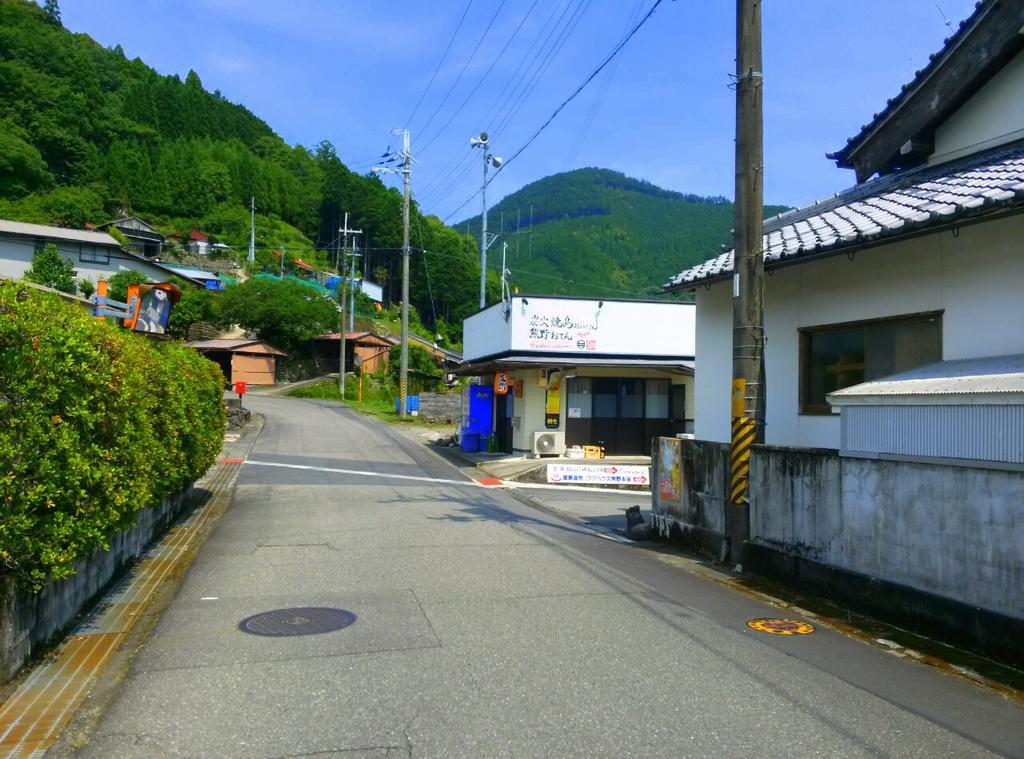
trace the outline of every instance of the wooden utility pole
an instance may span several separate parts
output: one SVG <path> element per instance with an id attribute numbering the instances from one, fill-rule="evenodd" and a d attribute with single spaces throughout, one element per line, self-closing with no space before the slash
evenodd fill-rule
<path id="1" fill-rule="evenodd" d="M 764 441 L 765 409 L 763 303 L 763 160 L 761 0 L 737 0 L 735 227 L 733 294 L 733 370 L 731 416 L 730 509 L 731 560 L 742 566 L 744 544 L 749 532 L 749 479 L 751 447 Z"/>
<path id="2" fill-rule="evenodd" d="M 345 396 L 346 352 L 347 345 L 346 336 L 346 298 L 347 288 L 344 280 L 345 268 L 340 256 L 344 252 L 349 234 L 353 235 L 353 256 L 355 245 L 355 235 L 362 234 L 362 230 L 348 229 L 348 211 L 344 216 L 344 227 L 338 230 L 343 237 L 342 245 L 339 252 L 339 273 L 341 278 L 339 284 L 339 382 L 339 391 L 343 401 Z"/>

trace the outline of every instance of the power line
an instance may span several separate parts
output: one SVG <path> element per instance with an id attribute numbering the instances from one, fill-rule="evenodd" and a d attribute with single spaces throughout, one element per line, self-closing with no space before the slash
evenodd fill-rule
<path id="1" fill-rule="evenodd" d="M 502 0 L 495 11 L 483 33 L 480 37 L 456 78 L 442 99 L 420 131 L 420 133 L 426 132 L 432 122 L 449 98 L 478 51 L 483 42 L 499 15 L 507 0 Z"/>
<path id="2" fill-rule="evenodd" d="M 617 55 L 640 29 L 653 15 L 663 0 L 656 0 L 650 9 L 628 34 L 590 74 L 552 113 L 548 118 L 533 134 L 510 158 L 506 159 L 502 167 L 495 171 L 491 181 L 506 168 L 513 161 L 528 148 L 553 121 L 564 108 L 577 97 L 580 93 Z M 478 190 L 445 218 L 446 222 L 473 199 L 481 191 Z"/>
<path id="3" fill-rule="evenodd" d="M 437 64 L 425 88 L 421 94 L 411 114 L 406 120 L 406 125 L 410 126 L 423 101 L 433 84 L 437 75 L 441 68 L 460 30 L 470 8 L 472 4 L 473 0 L 468 1 L 440 59 Z"/>
<path id="4" fill-rule="evenodd" d="M 552 23 L 560 7 L 560 3 L 554 4 L 552 10 L 512 74 L 506 81 L 479 122 L 482 127 L 488 127 L 488 121 L 498 105 L 510 101 L 506 94 L 511 86 L 514 95 L 531 74 L 535 63 L 546 58 L 545 48 L 547 43 L 561 26 L 562 20 L 575 0 L 568 0 L 557 20 Z M 461 171 L 460 178 L 464 178 L 467 171 L 466 167 L 471 154 L 459 148 L 447 160 L 448 169 L 439 176 L 427 183 L 423 196 L 432 195 L 443 186 L 447 191 L 435 198 L 443 197 L 454 188 L 450 178 Z M 534 50 L 542 39 L 544 40 L 537 54 L 533 56 Z M 520 78 L 520 73 L 529 61 L 530 65 Z"/>
<path id="5" fill-rule="evenodd" d="M 501 132 L 509 125 L 532 95 L 589 7 L 590 0 L 574 0 L 570 0 L 564 7 L 554 25 L 550 27 L 536 56 L 530 59 L 530 64 L 521 78 L 516 82 L 507 98 L 503 92 L 496 98 L 483 120 L 488 130 L 493 133 Z M 445 191 L 433 198 L 435 202 L 447 196 L 459 185 L 471 167 L 467 167 L 462 169 L 457 177 L 446 185 Z M 487 122 L 499 102 L 503 104 L 491 122 Z M 566 15 L 571 7 L 573 11 L 566 20 Z"/>
<path id="6" fill-rule="evenodd" d="M 418 149 L 421 156 L 439 137 L 464 108 L 479 89 L 513 42 L 539 1 L 533 0 L 533 2 L 488 68 L 465 98 L 448 119 L 426 143 Z"/>

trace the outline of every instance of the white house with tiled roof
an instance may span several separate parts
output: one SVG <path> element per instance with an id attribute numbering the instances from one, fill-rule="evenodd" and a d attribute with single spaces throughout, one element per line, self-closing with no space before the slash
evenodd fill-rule
<path id="1" fill-rule="evenodd" d="M 1024 35 L 1024 3 L 984 1 L 921 72 L 839 151 L 830 155 L 839 166 L 855 169 L 859 185 L 813 205 L 765 221 L 766 442 L 770 445 L 841 448 L 841 423 L 834 391 L 936 362 L 1024 354 Z M 697 305 L 696 438 L 724 442 L 730 438 L 733 255 L 731 251 L 678 274 L 665 285 L 666 291 L 694 291 Z"/>

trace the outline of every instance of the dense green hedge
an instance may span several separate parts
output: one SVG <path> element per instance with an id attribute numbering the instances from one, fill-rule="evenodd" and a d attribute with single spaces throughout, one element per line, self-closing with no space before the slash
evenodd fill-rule
<path id="1" fill-rule="evenodd" d="M 17 283 L 0 283 L 0 574 L 9 573 L 37 589 L 48 577 L 61 578 L 73 573 L 73 562 L 107 545 L 114 532 L 133 526 L 135 512 L 176 491 L 199 476 L 213 463 L 223 437 L 225 414 L 222 398 L 223 379 L 219 367 L 179 343 L 154 341 L 89 316 L 86 309 Z"/>

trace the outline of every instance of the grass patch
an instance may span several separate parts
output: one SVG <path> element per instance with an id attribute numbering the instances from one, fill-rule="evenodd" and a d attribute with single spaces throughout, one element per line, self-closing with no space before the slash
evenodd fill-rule
<path id="1" fill-rule="evenodd" d="M 346 391 L 344 400 L 341 395 L 337 380 L 331 379 L 294 389 L 288 393 L 289 397 L 344 402 L 359 411 L 368 415 L 391 423 L 417 426 L 440 430 L 451 428 L 452 425 L 442 422 L 429 422 L 416 416 L 399 417 L 395 409 L 395 399 L 399 392 L 392 382 L 375 375 L 364 376 L 362 399 L 359 399 L 358 378 L 349 378 L 346 382 Z"/>

